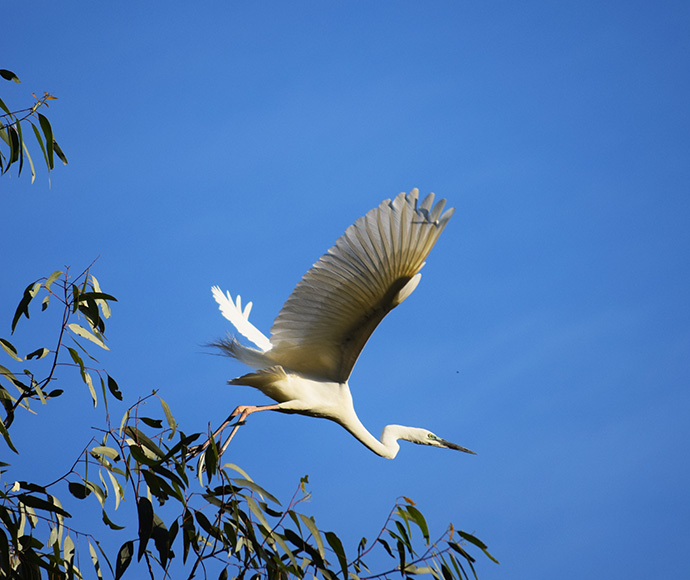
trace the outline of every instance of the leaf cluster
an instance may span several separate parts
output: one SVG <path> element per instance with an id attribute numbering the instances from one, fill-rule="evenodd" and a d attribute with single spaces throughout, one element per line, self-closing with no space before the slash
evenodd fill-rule
<path id="1" fill-rule="evenodd" d="M 18 167 L 17 176 L 22 175 L 25 159 L 30 167 L 32 184 L 36 175 L 34 163 L 25 141 L 24 132 L 30 127 L 43 155 L 44 161 L 48 171 L 54 169 L 55 157 L 59 158 L 64 164 L 68 163 L 67 158 L 55 139 L 52 127 L 47 117 L 39 111 L 49 107 L 49 101 L 58 98 L 44 91 L 43 96 L 39 97 L 33 94 L 34 101 L 31 106 L 12 111 L 0 98 L 0 152 L 0 175 L 7 173 L 14 164 Z M 0 75 L 3 79 L 17 83 L 21 82 L 14 72 L 4 69 L 0 69 Z"/>

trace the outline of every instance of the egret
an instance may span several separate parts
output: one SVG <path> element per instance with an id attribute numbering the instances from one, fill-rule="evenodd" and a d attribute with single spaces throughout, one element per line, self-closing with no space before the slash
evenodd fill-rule
<path id="1" fill-rule="evenodd" d="M 211 290 L 223 316 L 231 322 L 238 333 L 257 347 L 244 346 L 235 338 L 225 338 L 211 344 L 222 352 L 256 370 L 227 382 L 232 385 L 246 385 L 257 389 L 276 402 L 261 406 L 238 406 L 213 436 L 217 437 L 236 417 L 234 429 L 219 451 L 222 455 L 239 427 L 251 413 L 268 410 L 325 418 L 338 423 L 375 454 L 393 459 L 399 451 L 398 440 L 473 453 L 468 449 L 445 440 L 425 429 L 387 424 L 379 441 L 363 425 L 355 412 L 348 380 L 362 349 L 376 327 L 390 311 L 409 297 L 419 283 L 425 260 L 455 210 L 444 211 L 445 199 L 435 204 L 433 192 L 419 203 L 417 188 L 408 194 L 401 193 L 392 201 L 387 199 L 351 225 L 328 252 L 317 261 L 296 286 L 273 323 L 270 339 L 249 322 L 251 301 L 243 309 L 240 295 L 234 300 L 215 286 Z"/>

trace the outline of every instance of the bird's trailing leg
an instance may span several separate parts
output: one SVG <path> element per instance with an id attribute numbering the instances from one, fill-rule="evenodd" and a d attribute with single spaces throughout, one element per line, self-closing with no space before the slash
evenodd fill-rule
<path id="1" fill-rule="evenodd" d="M 223 444 L 219 451 L 219 456 L 222 456 L 234 436 L 239 428 L 246 420 L 249 415 L 258 411 L 273 410 L 281 409 L 279 404 L 272 404 L 274 405 L 256 406 L 238 406 L 216 432 L 213 436 L 214 438 L 220 434 L 232 421 L 236 417 L 240 416 L 231 433 Z"/>
<path id="2" fill-rule="evenodd" d="M 199 445 L 191 450 L 190 456 L 193 457 L 202 453 L 207 449 L 211 441 L 216 439 L 239 415 L 239 417 L 231 433 L 223 444 L 219 451 L 219 457 L 223 454 L 227 447 L 239 428 L 246 420 L 249 415 L 255 412 L 266 410 L 276 410 L 280 409 L 280 405 L 274 403 L 273 405 L 257 406 L 238 406 L 212 435 L 208 439 L 203 445 Z"/>

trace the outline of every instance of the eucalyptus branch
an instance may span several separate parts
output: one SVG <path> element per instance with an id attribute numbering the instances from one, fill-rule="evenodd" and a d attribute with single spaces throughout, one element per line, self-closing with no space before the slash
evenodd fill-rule
<path id="1" fill-rule="evenodd" d="M 56 99 L 58 98 L 46 92 L 45 91 L 43 97 L 39 98 L 34 94 L 34 98 L 36 98 L 36 102 L 30 107 L 6 113 L 0 114 L 0 119 L 9 119 L 9 122 L 3 121 L 2 129 L 6 129 L 9 127 L 22 122 L 36 114 L 39 108 L 43 106 L 49 108 L 47 101 Z M 22 113 L 26 113 L 23 117 L 19 118 L 16 116 Z"/>

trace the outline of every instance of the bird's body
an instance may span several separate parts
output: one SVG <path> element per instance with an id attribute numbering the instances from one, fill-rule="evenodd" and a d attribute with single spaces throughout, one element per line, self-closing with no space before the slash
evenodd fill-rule
<path id="1" fill-rule="evenodd" d="M 326 254 L 306 273 L 284 305 L 273 325 L 270 339 L 249 323 L 250 303 L 243 310 L 239 295 L 235 302 L 217 287 L 213 287 L 213 294 L 224 316 L 232 322 L 238 332 L 255 344 L 257 348 L 245 346 L 235 339 L 223 339 L 213 344 L 224 353 L 258 370 L 229 381 L 229 384 L 254 386 L 277 403 L 260 407 L 246 406 L 237 408 L 229 419 L 239 416 L 240 423 L 251 413 L 261 410 L 272 410 L 329 419 L 341 425 L 372 451 L 383 457 L 392 458 L 399 452 L 398 438 L 418 443 L 473 452 L 442 439 L 424 429 L 394 425 L 385 426 L 380 441 L 368 432 L 356 415 L 348 383 L 351 371 L 368 338 L 386 314 L 410 295 L 419 282 L 424 261 L 453 213 L 452 209 L 443 213 L 444 199 L 433 207 L 433 193 L 419 204 L 417 189 L 407 194 L 401 193 L 393 201 L 386 200 L 355 222 Z M 236 426 L 221 450 L 224 450 L 236 431 Z"/>

